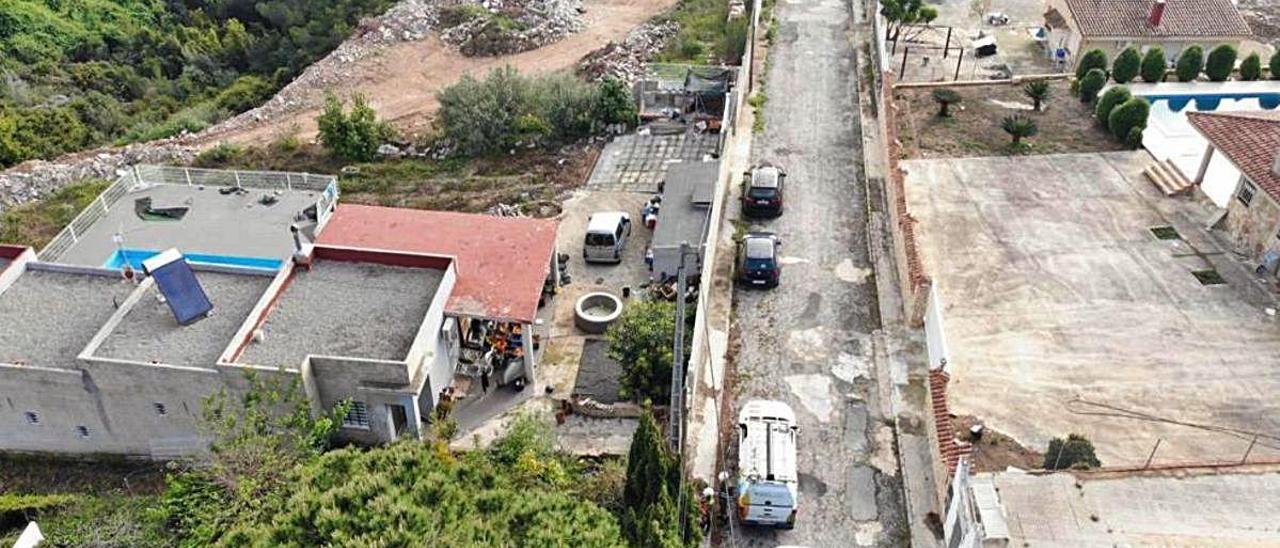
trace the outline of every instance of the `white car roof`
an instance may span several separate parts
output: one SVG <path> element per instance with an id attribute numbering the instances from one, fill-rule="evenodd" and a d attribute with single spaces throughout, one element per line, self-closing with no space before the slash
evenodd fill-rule
<path id="1" fill-rule="evenodd" d="M 792 426 L 796 424 L 795 414 L 787 404 L 779 401 L 769 400 L 750 400 L 744 404 L 739 414 L 739 423 L 746 423 L 753 420 L 762 420 L 769 418 L 781 420 Z"/>
<path id="2" fill-rule="evenodd" d="M 626 213 L 618 211 L 595 212 L 590 218 L 587 228 L 587 232 L 594 232 L 613 233 L 617 226 L 621 220 L 628 217 Z"/>

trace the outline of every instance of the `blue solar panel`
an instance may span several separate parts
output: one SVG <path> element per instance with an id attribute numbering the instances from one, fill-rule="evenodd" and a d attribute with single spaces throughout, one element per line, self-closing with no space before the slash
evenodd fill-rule
<path id="1" fill-rule="evenodd" d="M 181 253 L 174 249 L 170 249 L 144 261 L 142 270 L 153 278 L 178 323 L 182 325 L 188 325 L 206 316 L 214 307 L 196 278 L 195 274 Z"/>

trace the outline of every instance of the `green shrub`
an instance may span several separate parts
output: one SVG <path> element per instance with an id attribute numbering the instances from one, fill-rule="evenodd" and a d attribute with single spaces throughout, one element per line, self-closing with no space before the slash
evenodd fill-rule
<path id="1" fill-rule="evenodd" d="M 1096 105 L 1095 114 L 1096 118 L 1103 127 L 1108 127 L 1109 117 L 1114 108 L 1126 102 L 1131 98 L 1131 94 L 1128 88 L 1124 86 L 1114 86 L 1107 90 L 1101 97 Z"/>
<path id="2" fill-rule="evenodd" d="M 1011 147 L 1016 149 L 1020 145 L 1023 138 L 1034 136 L 1038 133 L 1038 125 L 1033 119 L 1019 114 L 1020 115 L 1009 116 L 1002 119 L 1000 126 L 1011 138 Z"/>
<path id="3" fill-rule="evenodd" d="M 178 111 L 159 123 L 141 122 L 132 127 L 121 139 L 121 144 L 149 141 L 171 137 L 184 133 L 196 133 L 209 127 L 217 120 L 224 116 L 224 112 L 211 102 L 205 102 Z"/>
<path id="4" fill-rule="evenodd" d="M 1131 47 L 1125 49 L 1116 59 L 1112 71 L 1112 76 L 1115 82 L 1122 84 L 1127 83 L 1137 77 L 1140 71 L 1142 62 L 1142 58 L 1137 49 Z"/>
<path id="5" fill-rule="evenodd" d="M 1105 52 L 1099 49 L 1093 49 L 1084 54 L 1076 68 L 1076 79 L 1083 79 L 1091 70 L 1098 69 L 1103 71 L 1105 80 L 1105 74 L 1108 67 L 1108 60 Z"/>
<path id="6" fill-rule="evenodd" d="M 248 75 L 239 78 L 229 86 L 221 91 L 216 97 L 215 102 L 219 107 L 231 113 L 239 113 L 256 107 L 269 97 L 273 89 L 272 85 L 264 79 L 255 75 Z"/>
<path id="7" fill-rule="evenodd" d="M 942 117 L 949 117 L 950 113 L 949 109 L 952 104 L 960 103 L 963 99 L 961 95 L 953 89 L 947 88 L 934 89 L 932 93 L 933 100 L 939 104 L 939 110 L 937 116 Z"/>
<path id="8" fill-rule="evenodd" d="M 1213 49 L 1210 53 L 1206 62 L 1204 71 L 1211 81 L 1218 82 L 1226 81 L 1230 76 L 1234 69 L 1237 56 L 1237 52 L 1235 48 L 1227 44 L 1223 44 Z"/>
<path id="9" fill-rule="evenodd" d="M 628 305 L 618 320 L 607 330 L 608 355 L 620 364 L 623 372 L 621 382 L 624 397 L 637 402 L 652 401 L 659 402 L 666 401 L 669 397 L 675 326 L 675 308 L 673 304 L 663 301 L 642 301 Z"/>
<path id="10" fill-rule="evenodd" d="M 720 38 L 717 49 L 722 63 L 729 65 L 739 65 L 746 50 L 749 33 L 748 17 L 740 17 L 727 23 L 723 34 Z"/>
<path id="11" fill-rule="evenodd" d="M 1203 68 L 1204 62 L 1204 58 L 1203 49 L 1197 45 L 1192 45 L 1183 51 L 1179 57 L 1176 64 L 1175 71 L 1178 81 L 1183 82 L 1189 82 L 1197 79 Z"/>
<path id="12" fill-rule="evenodd" d="M 1143 138 L 1143 134 L 1145 130 L 1145 126 L 1134 126 L 1130 131 L 1125 139 L 1125 144 L 1131 148 L 1136 150 L 1142 146 Z"/>
<path id="13" fill-rule="evenodd" d="M 1049 81 L 1045 80 L 1039 80 L 1026 83 L 1023 87 L 1023 94 L 1033 101 L 1033 110 L 1040 111 L 1043 103 L 1047 101 L 1052 95 L 1052 89 Z"/>
<path id="14" fill-rule="evenodd" d="M 210 168 L 214 168 L 225 167 L 241 157 L 245 154 L 245 149 L 237 145 L 225 142 L 221 142 L 215 146 L 201 152 L 193 159 L 193 165 L 197 167 Z"/>
<path id="15" fill-rule="evenodd" d="M 1269 68 L 1269 78 L 1273 80 L 1280 80 L 1280 50 L 1270 56 L 1268 68 Z"/>
<path id="16" fill-rule="evenodd" d="M 1149 104 L 1145 98 L 1139 97 L 1132 97 L 1114 109 L 1109 114 L 1107 126 L 1111 133 L 1120 141 L 1125 141 L 1133 128 L 1146 126 L 1150 108 Z"/>
<path id="17" fill-rule="evenodd" d="M 358 94 L 352 97 L 352 107 L 349 114 L 345 112 L 342 101 L 334 94 L 328 94 L 324 110 L 317 120 L 320 141 L 324 148 L 337 157 L 351 161 L 371 161 L 376 157 L 378 149 L 391 134 L 390 127 L 378 119 L 376 111 L 369 105 L 363 96 Z"/>
<path id="18" fill-rule="evenodd" d="M 1080 80 L 1079 91 L 1081 101 L 1087 103 L 1094 101 L 1101 90 L 1106 84 L 1106 74 L 1100 69 L 1092 69 Z"/>
<path id="19" fill-rule="evenodd" d="M 1152 47 L 1143 57 L 1140 71 L 1142 80 L 1148 83 L 1156 83 L 1164 81 L 1166 74 L 1167 62 L 1165 56 L 1164 50 L 1158 47 Z"/>
<path id="20" fill-rule="evenodd" d="M 0 498 L 0 531 L 12 528 L 25 526 L 27 521 L 33 520 L 42 513 L 66 506 L 78 500 L 75 496 L 67 495 L 38 495 L 16 494 L 2 494 Z"/>
<path id="21" fill-rule="evenodd" d="M 599 86 L 596 117 L 602 122 L 608 124 L 624 124 L 631 126 L 637 123 L 638 119 L 637 107 L 630 88 L 623 81 L 610 77 L 602 81 Z"/>
<path id="22" fill-rule="evenodd" d="M 1075 468 L 1095 468 L 1102 465 L 1096 456 L 1094 446 L 1086 437 L 1076 434 L 1070 434 L 1066 439 L 1054 438 L 1050 441 L 1048 449 L 1044 455 L 1043 468 L 1050 470 L 1057 470 Z"/>
<path id="23" fill-rule="evenodd" d="M 1251 53 L 1240 63 L 1240 75 L 1242 80 L 1247 81 L 1255 81 L 1260 79 L 1262 70 L 1260 56 L 1256 53 Z"/>

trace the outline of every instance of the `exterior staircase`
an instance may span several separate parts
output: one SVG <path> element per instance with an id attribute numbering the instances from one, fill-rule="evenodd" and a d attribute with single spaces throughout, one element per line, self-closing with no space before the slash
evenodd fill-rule
<path id="1" fill-rule="evenodd" d="M 1162 162 L 1155 162 L 1143 170 L 1143 174 L 1166 196 L 1173 196 L 1190 192 L 1195 185 L 1169 159 Z"/>

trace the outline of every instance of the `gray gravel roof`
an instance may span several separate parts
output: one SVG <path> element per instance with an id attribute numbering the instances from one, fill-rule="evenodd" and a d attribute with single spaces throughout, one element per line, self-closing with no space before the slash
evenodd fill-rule
<path id="1" fill-rule="evenodd" d="M 265 276 L 241 275 L 197 271 L 196 276 L 214 306 L 211 315 L 188 326 L 178 325 L 167 304 L 157 301 L 158 290 L 154 287 L 136 303 L 97 350 L 98 356 L 175 365 L 213 367 L 273 278 Z"/>
<path id="2" fill-rule="evenodd" d="M 318 261 L 310 271 L 298 270 L 262 326 L 264 341 L 249 343 L 238 362 L 267 366 L 298 366 L 307 354 L 394 360 L 404 360 L 441 281 L 443 270 L 386 266 L 373 264 Z"/>
<path id="3" fill-rule="evenodd" d="M 0 362 L 25 364 L 50 367 L 75 367 L 77 356 L 114 312 L 118 303 L 122 303 L 136 286 L 120 278 L 28 270 L 10 288 L 0 295 Z"/>

